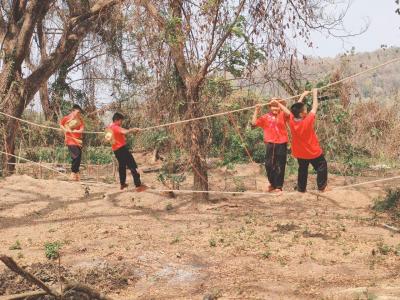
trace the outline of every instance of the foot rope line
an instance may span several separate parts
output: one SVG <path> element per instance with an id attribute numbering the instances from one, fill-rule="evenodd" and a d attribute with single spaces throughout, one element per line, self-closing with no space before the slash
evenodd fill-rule
<path id="1" fill-rule="evenodd" d="M 241 108 L 239 109 L 221 112 L 217 113 L 194 118 L 172 122 L 158 125 L 141 128 L 142 131 L 152 130 L 171 126 L 181 124 L 187 123 L 200 120 L 236 113 L 253 109 L 258 105 L 265 106 L 269 103 L 260 103 L 255 105 Z M 346 81 L 350 80 L 362 75 L 373 71 L 381 68 L 388 65 L 396 63 L 400 61 L 400 57 L 399 57 L 354 74 L 352 75 L 318 88 L 318 90 L 322 90 L 339 84 Z M 32 125 L 40 127 L 54 130 L 63 131 L 62 129 L 50 126 L 39 124 L 23 119 L 16 117 L 0 111 L 0 114 L 13 119 Z M 104 132 L 98 131 L 85 131 L 82 133 L 89 134 L 104 134 Z M 284 100 L 288 101 L 299 97 L 302 94 L 298 94 L 284 99 Z"/>
<path id="2" fill-rule="evenodd" d="M 222 194 L 250 196 L 264 196 L 275 197 L 293 195 L 299 195 L 300 193 L 296 191 L 294 192 L 271 193 L 269 192 L 240 192 L 224 191 L 212 190 L 206 191 L 192 190 L 160 189 L 150 188 L 147 190 L 159 193 L 167 193 L 169 192 L 187 194 L 197 194 L 201 193 L 216 194 Z M 395 180 L 400 179 L 400 175 L 396 176 L 374 180 L 358 183 L 342 186 L 334 187 L 326 192 L 327 194 L 331 191 L 343 190 L 345 189 L 378 183 L 386 182 Z M 6 153 L 7 152 L 0 151 L 0 153 L 32 163 L 40 166 L 54 172 L 58 173 L 64 177 L 69 178 L 66 174 L 55 169 L 22 157 Z M 110 187 L 116 185 L 103 183 L 83 182 L 76 182 L 84 186 L 86 185 L 99 186 Z M 311 191 L 314 192 L 319 192 L 317 191 Z"/>

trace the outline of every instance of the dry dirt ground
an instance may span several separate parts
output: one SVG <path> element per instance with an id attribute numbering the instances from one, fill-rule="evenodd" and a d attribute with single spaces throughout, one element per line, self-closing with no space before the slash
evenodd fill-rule
<path id="1" fill-rule="evenodd" d="M 58 262 L 45 258 L 44 243 L 57 241 L 61 242 L 61 273 L 65 278 L 87 283 L 117 299 L 202 299 L 206 294 L 218 296 L 222 299 L 400 299 L 400 235 L 382 227 L 383 216 L 374 214 L 370 207 L 376 197 L 384 194 L 384 188 L 398 185 L 400 181 L 329 192 L 321 196 L 310 194 L 284 194 L 280 197 L 215 195 L 209 203 L 191 201 L 191 195 L 181 195 L 172 199 L 155 192 L 136 193 L 132 191 L 119 192 L 117 185 L 84 187 L 76 183 L 61 181 L 56 178 L 47 180 L 34 179 L 25 175 L 17 175 L 0 181 L 0 254 L 9 255 L 48 284 L 58 288 Z M 0 266 L 0 295 L 16 293 L 32 289 L 31 285 Z M 262 188 L 266 181 L 257 165 L 245 165 L 231 175 L 251 176 L 239 183 L 251 190 Z M 236 189 L 239 181 L 225 182 L 221 170 L 213 170 L 211 189 L 225 188 Z M 154 187 L 159 187 L 154 173 L 144 174 L 144 181 Z M 344 184 L 343 178 L 331 176 L 331 185 L 335 186 Z M 11 250 L 15 245 L 18 240 L 21 249 Z M 288 190 L 293 186 L 293 179 L 287 183 Z M 309 185 L 315 184 L 312 176 Z"/>

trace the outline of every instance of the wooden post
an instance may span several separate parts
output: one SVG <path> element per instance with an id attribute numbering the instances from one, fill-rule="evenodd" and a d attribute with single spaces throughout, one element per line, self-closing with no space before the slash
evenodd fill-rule
<path id="1" fill-rule="evenodd" d="M 8 155 L 6 154 L 4 155 L 4 159 L 3 164 L 4 162 L 3 171 L 4 172 L 3 175 L 4 177 L 8 176 Z M 4 141 L 4 152 L 8 153 L 7 152 L 7 145 L 6 136 L 4 133 L 3 137 Z"/>
<path id="2" fill-rule="evenodd" d="M 22 139 L 20 142 L 19 148 L 18 157 L 16 161 L 15 171 L 18 176 L 19 172 L 18 171 L 19 167 L 21 154 L 22 148 Z"/>

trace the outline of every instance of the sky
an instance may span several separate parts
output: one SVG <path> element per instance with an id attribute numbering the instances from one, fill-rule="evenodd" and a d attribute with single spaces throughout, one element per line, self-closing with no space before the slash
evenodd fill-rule
<path id="1" fill-rule="evenodd" d="M 396 7 L 395 0 L 351 0 L 352 3 L 344 20 L 345 30 L 356 33 L 366 26 L 364 24 L 369 24 L 368 30 L 359 36 L 351 37 L 347 38 L 343 41 L 337 38 L 327 37 L 318 33 L 314 33 L 312 37 L 315 47 L 311 49 L 301 44 L 298 44 L 298 49 L 302 54 L 323 57 L 332 57 L 350 50 L 354 45 L 356 52 L 374 51 L 382 46 L 380 45 L 395 46 L 400 46 L 400 16 L 395 13 Z"/>

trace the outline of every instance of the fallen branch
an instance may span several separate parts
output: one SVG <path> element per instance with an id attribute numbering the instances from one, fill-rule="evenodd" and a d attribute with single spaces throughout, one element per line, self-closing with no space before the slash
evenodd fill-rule
<path id="1" fill-rule="evenodd" d="M 88 299 L 107 300 L 114 300 L 104 295 L 85 285 L 79 284 L 69 284 L 65 289 L 63 296 L 68 296 L 71 292 L 75 294 L 75 293 L 79 294 L 80 293 L 84 294 L 90 298 Z"/>
<path id="2" fill-rule="evenodd" d="M 37 286 L 47 293 L 49 295 L 51 295 L 59 299 L 61 295 L 52 289 L 47 286 L 39 279 L 27 271 L 18 266 L 16 262 L 10 257 L 3 255 L 0 256 L 0 261 L 1 261 L 11 270 Z"/>
<path id="3" fill-rule="evenodd" d="M 31 299 L 31 298 L 35 299 L 36 297 L 43 296 L 47 295 L 47 293 L 43 291 L 35 291 L 33 292 L 28 292 L 19 294 L 3 296 L 0 296 L 0 300 L 20 300 Z"/>
<path id="4" fill-rule="evenodd" d="M 400 233 L 400 229 L 397 228 L 383 223 L 382 226 L 385 228 L 395 232 Z"/>

